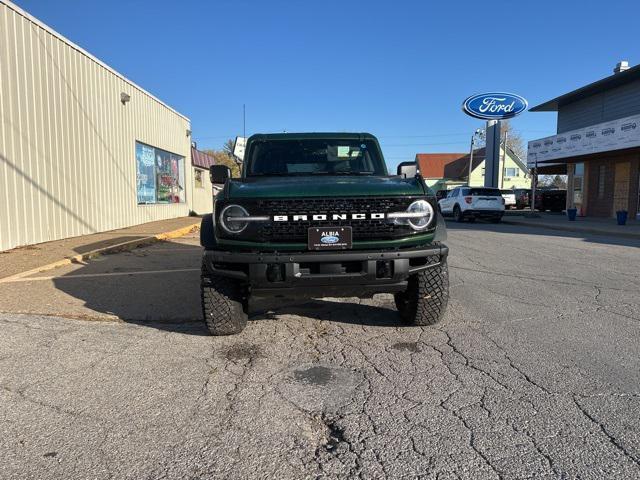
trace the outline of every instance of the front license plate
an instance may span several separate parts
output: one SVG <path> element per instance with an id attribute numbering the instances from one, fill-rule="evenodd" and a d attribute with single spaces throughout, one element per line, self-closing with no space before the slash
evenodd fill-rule
<path id="1" fill-rule="evenodd" d="M 342 250 L 352 248 L 352 227 L 331 227 L 321 228 L 313 227 L 308 229 L 308 250 Z"/>

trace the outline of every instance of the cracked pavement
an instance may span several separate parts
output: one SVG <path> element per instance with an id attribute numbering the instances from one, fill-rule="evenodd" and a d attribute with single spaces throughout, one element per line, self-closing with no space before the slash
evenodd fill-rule
<path id="1" fill-rule="evenodd" d="M 55 278 L 0 285 L 0 414 L 0 479 L 137 479 L 284 478 L 563 479 L 640 478 L 640 245 L 626 240 L 479 223 L 449 226 L 451 298 L 445 321 L 434 327 L 401 327 L 391 297 L 254 302 L 249 324 L 241 335 L 213 338 L 198 320 L 198 253 L 196 236 L 57 270 Z M 98 275 L 143 269 L 184 269 L 175 273 L 105 277 Z"/>

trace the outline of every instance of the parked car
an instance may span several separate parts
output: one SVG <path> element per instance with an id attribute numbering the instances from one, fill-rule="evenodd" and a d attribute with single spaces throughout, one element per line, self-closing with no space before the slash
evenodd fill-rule
<path id="1" fill-rule="evenodd" d="M 515 202 L 516 209 L 524 209 L 530 207 L 530 203 L 531 189 L 514 189 Z"/>
<path id="2" fill-rule="evenodd" d="M 510 189 L 504 189 L 500 191 L 505 202 L 505 208 L 506 210 L 510 209 L 516 205 L 516 199 L 514 191 Z"/>
<path id="3" fill-rule="evenodd" d="M 473 222 L 477 218 L 487 218 L 494 222 L 499 222 L 502 218 L 505 208 L 505 201 L 501 194 L 500 190 L 496 188 L 478 187 L 457 187 L 450 191 L 447 197 L 439 201 L 439 209 L 444 216 L 451 216 L 458 222 L 462 222 L 465 218 Z"/>
<path id="4" fill-rule="evenodd" d="M 566 208 L 566 190 L 554 189 L 541 189 L 536 191 L 535 208 L 542 212 L 546 211 L 561 212 Z"/>
<path id="5" fill-rule="evenodd" d="M 437 201 L 441 200 L 441 199 L 446 197 L 449 191 L 450 190 L 437 190 L 436 195 L 435 193 L 436 199 Z"/>

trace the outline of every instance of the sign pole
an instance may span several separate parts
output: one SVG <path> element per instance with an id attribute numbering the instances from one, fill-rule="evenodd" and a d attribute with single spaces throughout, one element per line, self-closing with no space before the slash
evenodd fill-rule
<path id="1" fill-rule="evenodd" d="M 533 215 L 535 211 L 535 200 L 536 196 L 537 180 L 537 154 L 536 156 L 534 166 L 534 172 L 532 176 L 532 199 L 531 197 L 530 202 L 531 214 Z"/>
<path id="2" fill-rule="evenodd" d="M 498 188 L 500 156 L 500 134 L 501 124 L 499 120 L 488 120 L 486 124 L 486 137 L 485 160 L 485 170 L 484 187 Z"/>

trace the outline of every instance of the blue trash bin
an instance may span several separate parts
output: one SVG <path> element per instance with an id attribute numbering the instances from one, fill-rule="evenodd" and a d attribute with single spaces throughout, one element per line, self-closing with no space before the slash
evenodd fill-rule
<path id="1" fill-rule="evenodd" d="M 568 209 L 567 210 L 567 214 L 569 221 L 575 221 L 576 219 L 577 213 L 577 209 L 575 208 L 570 208 Z"/>
<path id="2" fill-rule="evenodd" d="M 618 211 L 616 212 L 617 220 L 617 224 L 620 225 L 625 225 L 627 220 L 628 212 L 623 210 L 622 211 Z"/>

